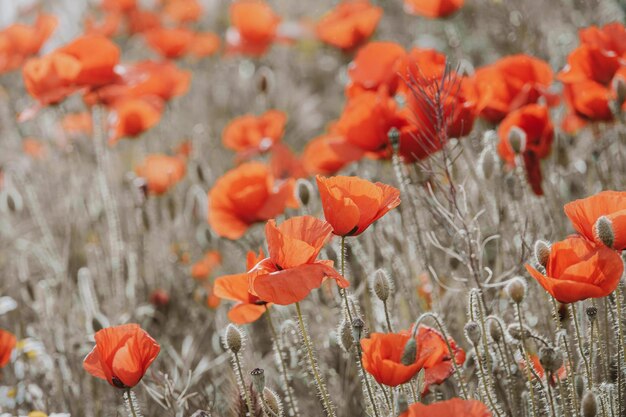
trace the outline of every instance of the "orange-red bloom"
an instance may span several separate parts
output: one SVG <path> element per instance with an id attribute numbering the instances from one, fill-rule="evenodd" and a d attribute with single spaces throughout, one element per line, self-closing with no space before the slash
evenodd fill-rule
<path id="1" fill-rule="evenodd" d="M 201 4 L 196 0 L 168 0 L 163 10 L 164 15 L 168 17 L 172 21 L 179 24 L 198 21 L 203 11 Z"/>
<path id="2" fill-rule="evenodd" d="M 368 0 L 344 0 L 324 16 L 316 25 L 316 33 L 319 39 L 328 44 L 344 50 L 352 49 L 367 40 L 374 32 L 383 13 L 382 8 L 371 5 Z"/>
<path id="3" fill-rule="evenodd" d="M 430 385 L 441 383 L 451 375 L 454 369 L 448 348 L 442 335 L 432 328 L 425 326 L 420 326 L 416 336 L 417 351 L 415 361 L 410 365 L 404 365 L 401 361 L 406 343 L 412 335 L 412 331 L 402 331 L 398 333 L 390 333 L 386 334 L 376 333 L 371 334 L 369 338 L 361 339 L 361 346 L 363 350 L 363 367 L 369 373 L 380 383 L 390 386 L 396 386 L 408 382 L 423 368 L 425 369 L 424 392 L 427 393 Z M 456 345 L 453 339 L 449 339 L 450 346 L 454 354 L 454 359 L 460 366 L 465 360 L 465 352 Z"/>
<path id="4" fill-rule="evenodd" d="M 103 10 L 111 12 L 123 13 L 127 13 L 137 8 L 137 0 L 102 0 L 101 5 Z"/>
<path id="5" fill-rule="evenodd" d="M 294 189 L 295 181 L 291 179 L 285 181 L 277 180 L 272 176 L 268 167 L 262 163 L 251 162 L 245 163 L 230 171 L 218 179 L 209 193 L 208 221 L 212 228 L 218 235 L 232 239 L 237 239 L 242 236 L 251 225 L 255 223 L 265 221 L 276 216 L 284 211 L 286 207 L 298 207 L 294 195 Z"/>
<path id="6" fill-rule="evenodd" d="M 210 32 L 202 33 L 197 33 L 185 28 L 155 28 L 145 33 L 146 40 L 150 47 L 160 54 L 163 58 L 175 59 L 190 54 L 199 58 L 211 55 L 217 52 L 220 45 L 220 41 L 218 36 Z"/>
<path id="7" fill-rule="evenodd" d="M 626 57 L 626 29 L 622 23 L 614 22 L 600 27 L 592 26 L 579 30 L 579 36 L 581 43 L 596 47 L 608 53 L 613 53 L 619 56 Z"/>
<path id="8" fill-rule="evenodd" d="M 4 367 L 9 363 L 12 353 L 12 352 L 16 345 L 17 340 L 15 336 L 11 333 L 7 331 L 0 329 L 0 368 Z"/>
<path id="9" fill-rule="evenodd" d="M 500 139 L 497 148 L 500 155 L 509 165 L 516 165 L 515 154 L 509 142 L 509 135 L 512 129 L 517 128 L 524 132 L 525 138 L 522 153 L 528 180 L 535 194 L 543 195 L 540 160 L 547 157 L 550 153 L 554 135 L 554 129 L 549 117 L 548 109 L 544 105 L 532 104 L 521 108 L 509 114 L 501 123 L 498 130 L 498 134 Z"/>
<path id="10" fill-rule="evenodd" d="M 328 134 L 314 138 L 306 145 L 301 158 L 305 171 L 310 175 L 322 174 L 323 175 L 330 175 L 334 174 L 350 163 L 360 159 L 364 156 L 364 151 L 357 147 L 347 142 L 342 136 L 334 134 Z"/>
<path id="11" fill-rule="evenodd" d="M 546 97 L 551 105 L 554 101 L 553 95 L 549 94 L 548 89 L 553 79 L 553 72 L 547 63 L 531 56 L 519 54 L 503 58 L 488 66 L 478 69 L 472 79 L 476 97 L 476 109 L 480 116 L 491 122 L 497 122 L 504 118 L 508 113 L 527 104 L 536 103 L 541 96 Z"/>
<path id="12" fill-rule="evenodd" d="M 191 276 L 195 279 L 201 281 L 208 279 L 215 268 L 219 267 L 222 261 L 221 254 L 215 250 L 211 250 L 206 253 L 203 258 L 194 264 L 191 268 Z"/>
<path id="13" fill-rule="evenodd" d="M 27 58 L 37 53 L 43 44 L 49 37 L 57 26 L 57 20 L 54 16 L 42 14 L 37 19 L 33 26 L 21 24 L 13 24 L 0 31 L 0 74 L 17 69 L 22 65 Z"/>
<path id="14" fill-rule="evenodd" d="M 122 138 L 133 138 L 138 136 L 153 127 L 160 121 L 163 110 L 164 104 L 161 100 L 155 97 L 149 97 L 145 98 L 125 98 L 118 100 L 112 105 L 108 120 L 109 126 L 109 144 L 115 144 Z"/>
<path id="15" fill-rule="evenodd" d="M 466 400 L 458 398 L 451 399 L 426 405 L 418 402 L 410 405 L 408 410 L 400 415 L 400 417 L 428 417 L 432 416 L 443 417 L 492 417 L 492 414 L 484 403 L 477 400 Z"/>
<path id="16" fill-rule="evenodd" d="M 557 300 L 562 303 L 570 303 L 590 298 L 598 298 L 606 296 L 613 292 L 618 284 L 624 269 L 623 261 L 617 252 L 603 245 L 599 245 L 579 235 L 574 235 L 552 245 L 549 258 L 544 273 L 527 264 L 526 269 L 539 283 L 548 292 Z"/>
<path id="17" fill-rule="evenodd" d="M 139 176 L 145 179 L 150 194 L 160 195 L 165 193 L 175 185 L 185 176 L 186 170 L 186 164 L 183 158 L 176 156 L 171 156 L 160 154 L 153 154 L 146 157 L 142 163 L 135 168 L 135 173 Z"/>
<path id="18" fill-rule="evenodd" d="M 83 362 L 84 369 L 95 377 L 103 379 L 116 388 L 124 389 L 131 388 L 138 384 L 151 364 L 156 358 L 160 350 L 159 344 L 137 324 L 127 324 L 119 326 L 102 329 L 95 334 L 96 345 Z"/>
<path id="19" fill-rule="evenodd" d="M 227 32 L 226 39 L 231 51 L 256 56 L 264 54 L 276 37 L 279 24 L 281 20 L 279 16 L 275 14 L 269 5 L 264 0 L 238 0 L 231 4 L 229 11 L 230 15 L 231 27 Z"/>
<path id="20" fill-rule="evenodd" d="M 320 251 L 332 234 L 332 226 L 324 221 L 310 216 L 301 216 L 288 219 L 278 227 L 274 219 L 268 221 L 266 225 L 266 237 L 270 256 L 259 262 L 248 274 L 250 291 L 261 300 L 282 305 L 287 305 L 301 301 L 315 288 L 319 288 L 327 277 L 335 280 L 340 288 L 347 288 L 350 284 L 333 267 L 333 262 L 328 260 L 316 260 Z"/>
<path id="21" fill-rule="evenodd" d="M 217 297 L 238 302 L 228 311 L 228 317 L 233 323 L 240 324 L 250 323 L 256 321 L 266 310 L 271 304 L 261 300 L 249 291 L 249 277 L 247 273 L 236 274 L 223 276 L 216 279 L 214 285 L 214 293 Z M 262 250 L 260 250 L 258 256 L 254 251 L 249 251 L 247 255 L 247 263 L 246 270 L 250 271 L 261 261 L 265 258 Z"/>
<path id="22" fill-rule="evenodd" d="M 280 141 L 283 135 L 287 117 L 284 112 L 276 110 L 270 110 L 257 117 L 249 114 L 238 117 L 230 121 L 224 129 L 222 136 L 222 141 L 225 147 L 238 152 L 252 152 L 259 151 L 263 152 L 269 150 L 275 143 Z"/>
<path id="23" fill-rule="evenodd" d="M 373 183 L 357 177 L 338 176 L 327 178 L 318 175 L 316 178 L 326 220 L 332 225 L 334 234 L 341 236 L 355 236 L 360 234 L 368 228 L 375 221 L 400 204 L 400 194 L 399 190 L 391 186 L 377 182 Z"/>
<path id="24" fill-rule="evenodd" d="M 595 229 L 596 220 L 605 215 L 611 223 L 614 236 L 613 248 L 619 251 L 626 250 L 626 192 L 610 191 L 604 191 L 590 197 L 573 201 L 564 205 L 564 210 L 577 232 L 589 240 L 595 240 L 599 245 L 601 242 Z"/>
<path id="25" fill-rule="evenodd" d="M 464 4 L 465 0 L 404 0 L 404 9 L 408 14 L 418 15 L 430 18 L 441 18 L 449 16 L 459 10 Z"/>
<path id="26" fill-rule="evenodd" d="M 348 70 L 349 82 L 346 88 L 346 95 L 350 97 L 354 96 L 364 91 L 378 91 L 381 89 L 390 95 L 394 95 L 400 83 L 402 74 L 401 71 L 407 58 L 407 54 L 403 47 L 396 43 L 392 42 L 370 42 L 359 49 L 354 59 L 349 66 Z"/>

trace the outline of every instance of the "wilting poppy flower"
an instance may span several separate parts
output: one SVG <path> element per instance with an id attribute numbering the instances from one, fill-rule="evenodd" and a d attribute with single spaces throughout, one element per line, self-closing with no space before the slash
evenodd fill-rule
<path id="1" fill-rule="evenodd" d="M 84 36 L 64 46 L 43 57 L 29 59 L 23 69 L 23 76 L 27 91 L 43 105 L 57 103 L 67 96 L 82 88 L 91 88 L 103 85 L 115 79 L 114 67 L 119 62 L 120 52 L 119 48 L 105 37 L 97 36 Z"/>
<path id="2" fill-rule="evenodd" d="M 346 141 L 343 136 L 331 134 L 315 137 L 306 145 L 301 158 L 305 171 L 310 175 L 322 174 L 323 175 L 331 175 L 336 173 L 349 163 L 359 160 L 364 156 L 364 151 Z"/>
<path id="3" fill-rule="evenodd" d="M 269 5 L 264 0 L 238 0 L 231 4 L 229 11 L 230 15 L 231 27 L 227 32 L 226 39 L 231 51 L 256 56 L 263 55 L 275 39 L 277 34 L 277 30 L 281 20 L 279 16 L 275 14 Z"/>
<path id="4" fill-rule="evenodd" d="M 430 18 L 441 18 L 446 17 L 454 13 L 464 5 L 465 0 L 404 0 L 404 9 L 408 14 L 418 15 Z"/>
<path id="5" fill-rule="evenodd" d="M 603 245 L 599 245 L 581 236 L 575 235 L 552 244 L 548 261 L 545 267 L 545 273 L 539 271 L 527 264 L 526 268 L 533 278 L 560 303 L 570 303 L 590 298 L 598 298 L 606 296 L 613 292 L 619 283 L 624 267 L 622 259 L 617 252 Z"/>
<path id="6" fill-rule="evenodd" d="M 16 345 L 17 340 L 15 336 L 11 333 L 7 331 L 0 329 L 0 368 L 4 367 L 8 364 L 11 357 L 12 352 Z"/>
<path id="7" fill-rule="evenodd" d="M 109 129 L 109 143 L 114 144 L 122 138 L 134 138 L 153 127 L 160 121 L 164 105 L 163 101 L 156 97 L 147 97 L 145 98 L 123 98 L 117 101 L 112 104 L 108 119 Z"/>
<path id="8" fill-rule="evenodd" d="M 142 163 L 135 168 L 135 173 L 147 181 L 148 193 L 153 194 L 160 195 L 165 193 L 182 179 L 186 172 L 186 164 L 183 158 L 176 156 L 171 156 L 160 154 L 153 154 L 146 157 Z"/>
<path id="9" fill-rule="evenodd" d="M 214 250 L 211 250 L 206 253 L 203 258 L 194 264 L 191 269 L 191 275 L 194 279 L 199 280 L 204 280 L 208 279 L 214 269 L 216 268 L 221 264 L 222 260 L 221 256 L 219 252 Z"/>
<path id="10" fill-rule="evenodd" d="M 268 220 L 283 212 L 287 206 L 292 207 L 297 207 L 297 202 L 294 195 L 295 180 L 280 181 L 273 178 L 268 167 L 262 163 L 251 162 L 242 164 L 218 179 L 209 193 L 208 221 L 213 230 L 220 236 L 235 239 L 241 237 L 252 224 Z"/>
<path id="11" fill-rule="evenodd" d="M 247 273 L 236 274 L 223 276 L 216 279 L 214 285 L 214 292 L 217 297 L 238 302 L 228 311 L 228 317 L 233 323 L 240 324 L 250 323 L 257 320 L 266 310 L 271 304 L 263 301 L 249 291 L 249 277 Z M 247 271 L 251 270 L 261 261 L 265 258 L 262 249 L 257 256 L 254 251 L 249 251 L 247 255 Z"/>
<path id="12" fill-rule="evenodd" d="M 375 221 L 400 204 L 400 194 L 399 190 L 391 186 L 377 182 L 373 183 L 357 177 L 338 176 L 327 178 L 318 175 L 316 179 L 326 220 L 332 225 L 334 234 L 341 236 L 355 236 L 360 234 L 368 228 Z"/>
<path id="13" fill-rule="evenodd" d="M 235 151 L 240 152 L 258 151 L 263 152 L 269 150 L 276 142 L 280 141 L 284 133 L 287 117 L 284 112 L 276 110 L 270 110 L 259 116 L 249 115 L 240 116 L 230 121 L 222 133 L 222 141 L 224 146 Z"/>
<path id="14" fill-rule="evenodd" d="M 202 13 L 202 5 L 196 0 L 168 0 L 163 10 L 163 14 L 169 18 L 172 21 L 176 23 L 186 23 L 198 21 Z"/>
<path id="15" fill-rule="evenodd" d="M 369 373 L 380 383 L 389 386 L 395 386 L 409 382 L 423 367 L 425 371 L 424 392 L 427 393 L 430 385 L 441 383 L 451 375 L 454 369 L 448 348 L 442 335 L 432 328 L 425 326 L 420 326 L 416 336 L 417 350 L 415 360 L 411 365 L 404 365 L 401 361 L 406 343 L 412 335 L 412 331 L 402 331 L 398 333 L 383 334 L 379 333 L 372 333 L 369 338 L 361 339 L 361 346 L 363 350 L 363 367 Z M 450 346 L 454 354 L 457 364 L 462 364 L 465 359 L 465 352 L 456 345 L 453 340 L 449 339 Z"/>
<path id="16" fill-rule="evenodd" d="M 116 388 L 125 389 L 132 388 L 138 384 L 151 364 L 159 354 L 160 346 L 151 336 L 136 324 L 127 324 L 119 326 L 102 329 L 95 334 L 96 345 L 83 362 L 84 369 L 95 377 L 103 379 Z"/>
<path id="17" fill-rule="evenodd" d="M 430 404 L 416 403 L 410 404 L 408 410 L 398 417 L 428 417 L 432 416 L 443 417 L 492 417 L 492 414 L 484 403 L 477 400 L 466 400 L 459 398 L 454 398 L 447 400 Z"/>
<path id="18" fill-rule="evenodd" d="M 259 262 L 248 274 L 250 291 L 261 300 L 282 305 L 287 305 L 302 301 L 314 288 L 319 288 L 327 277 L 335 280 L 340 288 L 347 288 L 349 284 L 333 267 L 333 262 L 328 260 L 316 260 L 320 251 L 332 234 L 332 229 L 331 225 L 322 220 L 309 216 L 291 217 L 278 227 L 274 219 L 268 221 L 266 225 L 266 236 L 269 253 L 269 257 Z"/>
<path id="19" fill-rule="evenodd" d="M 498 130 L 498 134 L 500 139 L 497 147 L 499 155 L 510 165 L 516 165 L 515 153 L 509 141 L 510 132 L 515 128 L 520 129 L 524 136 L 522 154 L 524 161 L 524 167 L 527 173 L 528 180 L 535 194 L 542 195 L 543 191 L 541 184 L 542 179 L 541 168 L 539 160 L 548 156 L 550 152 L 554 134 L 554 129 L 549 117 L 548 109 L 544 105 L 532 104 L 521 108 L 509 114 L 501 123 Z"/>
<path id="20" fill-rule="evenodd" d="M 510 112 L 527 104 L 536 103 L 540 97 L 548 98 L 548 104 L 554 104 L 555 97 L 547 91 L 553 79 L 553 72 L 547 63 L 531 56 L 521 54 L 503 58 L 488 66 L 478 69 L 471 80 L 476 96 L 476 109 L 480 116 L 491 122 L 495 123 L 501 120 Z"/>
<path id="21" fill-rule="evenodd" d="M 371 5 L 368 0 L 344 0 L 338 4 L 335 8 L 326 14 L 316 25 L 316 33 L 318 38 L 322 41 L 328 44 L 344 50 L 352 49 L 367 40 L 374 32 L 383 13 L 382 8 Z"/>
<path id="22" fill-rule="evenodd" d="M 346 95 L 350 97 L 354 96 L 364 91 L 377 91 L 383 87 L 388 95 L 394 95 L 401 81 L 401 71 L 407 56 L 406 52 L 403 47 L 396 43 L 390 42 L 370 42 L 359 49 L 354 59 L 350 64 L 348 68 L 348 72 L 349 82 L 346 88 Z"/>
<path id="23" fill-rule="evenodd" d="M 33 26 L 21 24 L 13 24 L 0 31 L 0 74 L 17 69 L 21 66 L 28 57 L 35 54 L 39 51 L 43 44 L 49 37 L 57 26 L 57 19 L 52 15 L 40 14 Z"/>
<path id="24" fill-rule="evenodd" d="M 565 213 L 572 223 L 577 232 L 589 240 L 594 240 L 600 244 L 601 242 L 595 229 L 595 224 L 600 217 L 605 216 L 611 223 L 614 236 L 613 248 L 619 251 L 626 249 L 626 192 L 610 191 L 604 191 L 587 198 L 576 200 L 566 204 L 564 208 Z"/>

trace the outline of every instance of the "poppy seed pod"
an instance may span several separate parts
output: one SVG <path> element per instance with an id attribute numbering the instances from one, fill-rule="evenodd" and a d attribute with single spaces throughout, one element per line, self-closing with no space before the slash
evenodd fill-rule
<path id="1" fill-rule="evenodd" d="M 265 387 L 265 379 L 264 370 L 260 368 L 254 368 L 250 373 L 250 374 L 252 378 L 253 385 L 255 389 L 258 393 L 262 393 Z"/>
<path id="2" fill-rule="evenodd" d="M 493 175 L 495 168 L 496 161 L 492 149 L 488 146 L 486 146 L 481 153 L 479 159 L 479 165 L 484 178 L 489 180 Z"/>
<path id="3" fill-rule="evenodd" d="M 313 194 L 313 188 L 310 182 L 306 180 L 302 179 L 298 179 L 296 183 L 296 187 L 297 197 L 302 206 L 306 206 L 309 204 L 311 195 Z"/>
<path id="4" fill-rule="evenodd" d="M 509 283 L 506 287 L 506 292 L 513 302 L 520 304 L 524 299 L 526 291 L 526 282 L 520 277 L 514 277 Z"/>
<path id="5" fill-rule="evenodd" d="M 232 353 L 237 354 L 241 350 L 242 344 L 242 334 L 238 327 L 232 324 L 228 324 L 225 334 L 225 338 L 226 346 Z"/>
<path id="6" fill-rule="evenodd" d="M 352 333 L 353 339 L 357 341 L 361 340 L 361 338 L 365 324 L 362 319 L 361 319 L 357 317 L 352 322 Z"/>
<path id="7" fill-rule="evenodd" d="M 563 360 L 562 355 L 553 348 L 548 346 L 542 346 L 539 351 L 539 358 L 541 366 L 548 372 L 556 372 L 561 368 L 563 364 Z"/>
<path id="8" fill-rule="evenodd" d="M 376 295 L 380 300 L 384 302 L 388 299 L 390 291 L 390 280 L 384 270 L 379 269 L 375 272 L 374 285 L 374 291 Z"/>
<path id="9" fill-rule="evenodd" d="M 510 145 L 512 150 L 517 154 L 521 154 L 524 150 L 526 145 L 526 132 L 517 126 L 513 126 L 510 130 L 508 136 L 508 141 Z"/>
<path id="10" fill-rule="evenodd" d="M 598 241 L 602 242 L 606 246 L 612 249 L 614 245 L 615 237 L 611 220 L 605 216 L 600 216 L 597 220 L 594 226 L 593 231 L 594 235 Z"/>
<path id="11" fill-rule="evenodd" d="M 582 376 L 578 375 L 577 375 L 574 380 L 574 385 L 577 397 L 582 398 L 584 391 L 585 386 L 584 381 Z"/>
<path id="12" fill-rule="evenodd" d="M 581 404 L 581 413 L 582 417 L 595 417 L 597 414 L 597 401 L 594 393 L 588 390 L 584 395 Z"/>
<path id="13" fill-rule="evenodd" d="M 525 326 L 522 328 L 519 324 L 513 323 L 515 324 L 510 324 L 507 329 L 508 332 L 511 336 L 512 337 L 517 340 L 522 340 L 522 338 L 527 338 L 531 335 L 531 331 Z"/>
<path id="14" fill-rule="evenodd" d="M 549 258 L 550 254 L 550 247 L 549 243 L 541 240 L 536 240 L 534 247 L 534 255 L 538 264 L 546 268 Z"/>
<path id="15" fill-rule="evenodd" d="M 593 306 L 590 306 L 586 308 L 586 314 L 590 322 L 594 322 L 596 320 L 598 311 L 597 307 Z"/>
<path id="16" fill-rule="evenodd" d="M 481 331 L 479 325 L 475 321 L 471 321 L 467 323 L 466 323 L 464 327 L 465 334 L 467 338 L 471 343 L 475 345 L 479 343 L 481 336 Z"/>
<path id="17" fill-rule="evenodd" d="M 401 363 L 406 366 L 409 366 L 415 362 L 417 353 L 417 344 L 415 338 L 411 336 L 407 341 L 405 345 L 403 353 L 401 359 Z"/>
<path id="18" fill-rule="evenodd" d="M 348 323 L 345 319 L 340 322 L 338 329 L 338 339 L 339 345 L 345 350 L 343 351 L 349 352 L 353 345 L 354 337 L 353 339 L 352 331 Z"/>
<path id="19" fill-rule="evenodd" d="M 282 406 L 279 398 L 277 394 L 272 390 L 266 387 L 263 392 L 263 397 L 265 401 L 265 404 L 269 410 L 278 416 L 282 415 Z"/>
<path id="20" fill-rule="evenodd" d="M 489 333 L 494 342 L 498 343 L 502 338 L 503 335 L 499 323 L 495 320 L 491 320 L 489 324 Z"/>

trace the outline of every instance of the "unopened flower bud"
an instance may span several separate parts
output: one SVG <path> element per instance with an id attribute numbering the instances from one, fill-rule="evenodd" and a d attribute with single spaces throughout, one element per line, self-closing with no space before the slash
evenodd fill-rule
<path id="1" fill-rule="evenodd" d="M 346 320 L 342 320 L 339 325 L 338 330 L 338 339 L 339 345 L 345 350 L 343 351 L 349 352 L 353 345 L 354 338 L 353 337 L 352 330 L 350 326 Z"/>
<path id="2" fill-rule="evenodd" d="M 263 391 L 263 397 L 265 401 L 265 404 L 269 410 L 278 416 L 282 415 L 282 405 L 280 400 L 277 394 L 272 390 L 266 387 Z"/>
<path id="3" fill-rule="evenodd" d="M 513 302 L 519 305 L 524 299 L 526 291 L 526 283 L 524 279 L 520 277 L 515 277 L 510 281 L 506 287 L 506 292 Z"/>
<path id="4" fill-rule="evenodd" d="M 362 319 L 361 319 L 357 317 L 352 322 L 352 334 L 355 341 L 360 341 L 365 324 Z"/>
<path id="5" fill-rule="evenodd" d="M 541 240 L 536 240 L 534 247 L 534 255 L 536 260 L 539 265 L 546 267 L 548 263 L 549 258 L 551 249 L 549 243 Z"/>
<path id="6" fill-rule="evenodd" d="M 225 338 L 226 346 L 232 353 L 237 354 L 240 350 L 242 346 L 242 334 L 238 327 L 230 323 L 227 327 L 225 334 Z"/>
<path id="7" fill-rule="evenodd" d="M 416 341 L 414 337 L 410 337 L 407 341 L 405 345 L 403 353 L 401 359 L 401 363 L 406 366 L 409 366 L 415 363 L 417 354 L 417 345 Z"/>
<path id="8" fill-rule="evenodd" d="M 302 206 L 306 206 L 309 204 L 311 195 L 313 194 L 312 186 L 310 182 L 304 179 L 298 179 L 296 185 L 296 189 L 297 197 Z"/>
<path id="9" fill-rule="evenodd" d="M 255 389 L 258 393 L 262 393 L 264 391 L 265 385 L 265 379 L 264 370 L 260 368 L 254 368 L 250 373 L 250 374 L 252 378 L 252 382 Z"/>
<path id="10" fill-rule="evenodd" d="M 499 323 L 495 320 L 491 320 L 489 323 L 489 333 L 492 339 L 497 343 L 501 340 L 503 335 Z"/>
<path id="11" fill-rule="evenodd" d="M 531 334 L 530 330 L 525 326 L 523 327 L 516 323 L 513 323 L 508 326 L 507 330 L 511 337 L 517 340 L 520 340 L 528 338 Z"/>
<path id="12" fill-rule="evenodd" d="M 593 306 L 590 306 L 586 308 L 586 314 L 590 322 L 594 322 L 596 320 L 598 311 L 597 307 Z"/>
<path id="13" fill-rule="evenodd" d="M 574 379 L 574 387 L 578 398 L 582 398 L 584 390 L 585 386 L 582 376 L 578 375 L 576 375 Z"/>
<path id="14" fill-rule="evenodd" d="M 397 128 L 393 127 L 388 131 L 388 138 L 391 144 L 394 151 L 395 152 L 397 152 L 399 148 L 400 136 L 400 132 Z"/>
<path id="15" fill-rule="evenodd" d="M 588 390 L 584 395 L 582 399 L 581 406 L 581 417 L 596 417 L 597 413 L 597 401 L 594 393 Z"/>
<path id="16" fill-rule="evenodd" d="M 525 148 L 526 144 L 526 132 L 517 126 L 513 126 L 510 130 L 508 136 L 508 141 L 514 153 L 519 154 L 523 152 Z"/>
<path id="17" fill-rule="evenodd" d="M 479 159 L 479 165 L 484 178 L 489 180 L 493 175 L 495 168 L 496 162 L 492 148 L 490 146 L 486 146 L 481 153 Z"/>
<path id="18" fill-rule="evenodd" d="M 376 295 L 380 300 L 384 302 L 388 299 L 390 291 L 390 281 L 387 275 L 383 269 L 379 269 L 375 272 L 374 285 L 374 291 Z"/>
<path id="19" fill-rule="evenodd" d="M 561 354 L 553 348 L 548 346 L 542 346 L 539 351 L 539 359 L 542 366 L 545 370 L 551 372 L 555 372 L 559 370 L 563 364 L 563 359 Z"/>
<path id="20" fill-rule="evenodd" d="M 617 105 L 621 107 L 626 101 L 626 81 L 622 76 L 618 76 L 613 79 L 612 85 L 616 95 L 616 99 L 615 100 Z"/>
<path id="21" fill-rule="evenodd" d="M 601 242 L 606 246 L 613 249 L 614 239 L 615 237 L 611 220 L 604 216 L 600 216 L 597 220 L 593 228 L 594 235 L 597 240 Z"/>
<path id="22" fill-rule="evenodd" d="M 481 330 L 478 324 L 474 321 L 470 321 L 465 324 L 464 328 L 465 334 L 467 338 L 471 343 L 475 345 L 479 343 L 481 336 Z"/>

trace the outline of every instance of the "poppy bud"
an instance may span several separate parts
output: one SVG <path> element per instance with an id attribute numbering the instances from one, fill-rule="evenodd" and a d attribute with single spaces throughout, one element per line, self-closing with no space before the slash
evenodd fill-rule
<path id="1" fill-rule="evenodd" d="M 525 326 L 522 328 L 519 324 L 513 323 L 515 324 L 510 324 L 507 329 L 508 332 L 511 336 L 512 337 L 517 340 L 522 340 L 522 338 L 528 338 L 531 334 L 530 330 Z"/>
<path id="2" fill-rule="evenodd" d="M 583 396 L 584 388 L 584 382 L 583 378 L 579 375 L 577 375 L 574 380 L 574 385 L 576 392 L 577 397 L 580 398 Z"/>
<path id="3" fill-rule="evenodd" d="M 242 336 L 241 332 L 238 327 L 232 324 L 229 324 L 226 330 L 225 334 L 225 338 L 226 346 L 232 353 L 237 354 L 240 350 L 242 346 Z"/>
<path id="4" fill-rule="evenodd" d="M 523 152 L 525 148 L 526 144 L 526 132 L 517 126 L 513 126 L 510 130 L 508 136 L 508 141 L 514 153 L 519 154 Z"/>
<path id="5" fill-rule="evenodd" d="M 417 350 L 417 346 L 416 341 L 414 337 L 410 337 L 407 341 L 405 345 L 403 353 L 401 359 L 401 363 L 406 366 L 412 365 L 416 360 Z"/>
<path id="6" fill-rule="evenodd" d="M 252 378 L 252 382 L 255 389 L 258 393 L 262 393 L 264 391 L 265 385 L 265 379 L 264 370 L 260 368 L 254 368 L 250 373 L 250 374 Z"/>
<path id="7" fill-rule="evenodd" d="M 597 307 L 593 306 L 590 306 L 586 308 L 586 313 L 588 318 L 590 322 L 594 322 L 596 320 L 598 311 Z"/>
<path id="8" fill-rule="evenodd" d="M 486 146 L 481 153 L 479 159 L 479 165 L 484 178 L 486 179 L 490 179 L 494 173 L 496 161 L 494 155 L 493 151 L 490 146 Z"/>
<path id="9" fill-rule="evenodd" d="M 546 346 L 542 346 L 539 351 L 539 359 L 542 366 L 545 370 L 551 372 L 555 372 L 559 370 L 563 364 L 563 360 L 562 355 L 553 348 Z"/>
<path id="10" fill-rule="evenodd" d="M 465 334 L 467 338 L 471 343 L 475 345 L 479 343 L 481 336 L 481 331 L 479 325 L 475 321 L 471 321 L 467 323 L 466 324 L 464 328 Z"/>
<path id="11" fill-rule="evenodd" d="M 357 317 L 352 322 L 352 334 L 353 338 L 357 341 L 361 340 L 361 336 L 364 328 L 364 324 L 363 320 Z"/>
<path id="12" fill-rule="evenodd" d="M 600 216 L 597 220 L 594 226 L 593 230 L 595 238 L 601 242 L 606 246 L 610 248 L 613 248 L 615 237 L 611 220 L 604 216 Z"/>
<path id="13" fill-rule="evenodd" d="M 346 320 L 342 320 L 339 326 L 338 332 L 339 336 L 339 343 L 342 348 L 347 352 L 349 352 L 353 344 L 354 339 L 353 337 L 351 328 Z"/>
<path id="14" fill-rule="evenodd" d="M 265 401 L 265 404 L 269 410 L 273 413 L 278 416 L 282 415 L 282 406 L 279 398 L 277 394 L 269 388 L 265 388 L 263 391 L 263 397 Z"/>
<path id="15" fill-rule="evenodd" d="M 6 190 L 0 194 L 1 201 L 0 202 L 0 206 L 4 212 L 8 211 L 12 213 L 20 212 L 23 207 L 23 201 L 21 196 L 15 188 L 11 188 Z"/>
<path id="16" fill-rule="evenodd" d="M 406 397 L 402 391 L 400 391 L 397 396 L 396 399 L 395 409 L 396 409 L 397 416 L 401 416 L 402 415 L 408 411 L 408 402 Z"/>
<path id="17" fill-rule="evenodd" d="M 307 206 L 310 201 L 310 197 L 313 193 L 312 186 L 310 182 L 304 179 L 298 179 L 296 185 L 297 197 L 302 206 Z"/>
<path id="18" fill-rule="evenodd" d="M 388 131 L 388 138 L 391 144 L 394 151 L 395 152 L 397 152 L 399 148 L 400 135 L 400 131 L 397 128 L 393 127 Z"/>
<path id="19" fill-rule="evenodd" d="M 497 343 L 501 340 L 503 335 L 500 326 L 496 320 L 491 320 L 489 326 L 489 333 L 492 339 Z"/>
<path id="20" fill-rule="evenodd" d="M 506 287 L 506 292 L 513 302 L 519 305 L 524 299 L 526 291 L 526 282 L 520 277 L 514 277 L 509 283 Z"/>
<path id="21" fill-rule="evenodd" d="M 388 298 L 390 290 L 390 281 L 387 275 L 383 269 L 379 269 L 375 272 L 374 285 L 374 291 L 376 295 L 381 301 L 385 302 Z"/>
<path id="22" fill-rule="evenodd" d="M 584 395 L 581 404 L 581 413 L 582 417 L 595 417 L 597 414 L 597 401 L 595 395 L 592 391 L 587 391 Z"/>
<path id="23" fill-rule="evenodd" d="M 612 84 L 613 84 L 613 88 L 616 94 L 616 103 L 620 108 L 626 101 L 626 81 L 620 76 L 614 78 Z"/>
<path id="24" fill-rule="evenodd" d="M 538 264 L 546 268 L 549 258 L 550 254 L 550 243 L 540 240 L 536 240 L 534 247 L 534 255 Z"/>

